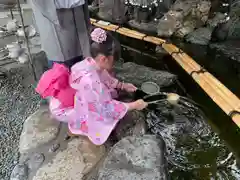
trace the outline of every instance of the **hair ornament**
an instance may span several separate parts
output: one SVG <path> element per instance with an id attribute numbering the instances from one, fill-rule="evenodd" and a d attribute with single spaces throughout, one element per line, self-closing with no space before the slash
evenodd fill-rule
<path id="1" fill-rule="evenodd" d="M 106 41 L 107 37 L 107 35 L 106 31 L 100 28 L 97 28 L 93 30 L 91 34 L 91 39 L 95 42 L 99 44 L 100 44 Z"/>

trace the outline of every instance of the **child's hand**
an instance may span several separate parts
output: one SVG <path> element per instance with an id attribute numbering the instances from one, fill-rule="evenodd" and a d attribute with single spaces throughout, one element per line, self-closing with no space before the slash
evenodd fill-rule
<path id="1" fill-rule="evenodd" d="M 141 99 L 130 103 L 129 104 L 129 110 L 141 110 L 147 107 L 148 104 Z"/>
<path id="2" fill-rule="evenodd" d="M 138 100 L 134 102 L 135 106 L 136 111 L 137 110 L 141 110 L 147 107 L 148 104 L 141 99 L 139 100 Z"/>
<path id="3" fill-rule="evenodd" d="M 133 84 L 129 83 L 124 83 L 123 85 L 123 89 L 127 91 L 128 92 L 135 92 L 137 89 Z"/>

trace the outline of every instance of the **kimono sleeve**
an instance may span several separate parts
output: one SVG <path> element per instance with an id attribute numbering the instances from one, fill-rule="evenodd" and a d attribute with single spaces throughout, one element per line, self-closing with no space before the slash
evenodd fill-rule
<path id="1" fill-rule="evenodd" d="M 105 101 L 105 96 L 100 93 L 95 91 L 92 85 L 91 80 L 86 79 L 88 78 L 83 78 L 81 81 L 79 88 L 81 94 L 82 100 L 82 101 L 86 107 L 87 105 L 88 113 L 88 114 L 95 115 L 93 116 L 98 118 L 95 120 L 108 121 L 112 121 L 121 119 L 124 117 L 128 110 L 128 105 L 125 103 L 111 99 L 106 99 Z M 108 97 L 111 97 L 110 93 Z M 99 97 L 102 96 L 104 97 Z"/>
<path id="2" fill-rule="evenodd" d="M 117 86 L 119 82 L 119 80 L 118 80 L 111 75 L 105 70 L 104 70 L 101 75 L 101 79 L 104 84 L 110 88 L 115 88 L 113 89 L 117 88 Z"/>

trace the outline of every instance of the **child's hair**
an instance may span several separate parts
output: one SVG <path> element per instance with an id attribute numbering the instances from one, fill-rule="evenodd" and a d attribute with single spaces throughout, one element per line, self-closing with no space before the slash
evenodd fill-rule
<path id="1" fill-rule="evenodd" d="M 96 28 L 91 34 L 92 43 L 91 44 L 91 54 L 93 58 L 97 57 L 100 53 L 101 54 L 105 56 L 114 56 L 115 61 L 116 60 L 120 58 L 121 47 L 119 42 L 109 33 L 100 28 Z"/>

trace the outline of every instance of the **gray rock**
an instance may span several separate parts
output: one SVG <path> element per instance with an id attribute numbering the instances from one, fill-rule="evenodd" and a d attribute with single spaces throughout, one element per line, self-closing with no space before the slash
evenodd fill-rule
<path id="1" fill-rule="evenodd" d="M 27 180 L 28 176 L 28 167 L 24 164 L 19 164 L 15 166 L 13 170 L 11 175 L 10 180 Z"/>
<path id="2" fill-rule="evenodd" d="M 127 19 L 126 16 L 127 8 L 125 5 L 125 0 L 103 0 L 99 1 L 99 10 L 98 15 L 101 19 L 115 23 L 117 23 L 121 24 L 125 23 Z"/>
<path id="3" fill-rule="evenodd" d="M 200 27 L 205 24 L 208 18 L 209 12 L 210 12 L 211 4 L 209 0 L 204 0 L 200 1 L 196 0 L 176 0 L 169 11 L 159 20 L 158 30 L 158 35 L 162 37 L 169 37 L 173 35 L 182 38 L 186 35 L 192 32 L 196 28 Z"/>
<path id="4" fill-rule="evenodd" d="M 59 149 L 60 145 L 61 144 L 53 144 L 49 150 L 49 152 L 55 152 Z"/>
<path id="5" fill-rule="evenodd" d="M 138 22 L 135 20 L 131 20 L 128 22 L 129 26 L 141 31 L 141 30 L 145 32 L 154 33 L 158 32 L 157 31 L 157 24 L 158 26 L 157 22 L 153 21 L 149 22 Z"/>
<path id="6" fill-rule="evenodd" d="M 214 40 L 217 41 L 229 40 L 240 39 L 240 2 L 238 1 L 233 2 L 234 5 L 229 9 L 231 9 L 229 15 L 229 20 L 225 22 L 218 25 L 214 31 L 213 36 L 214 34 Z"/>
<path id="7" fill-rule="evenodd" d="M 42 108 L 40 109 L 32 115 L 25 121 L 22 133 L 20 137 L 19 149 L 20 153 L 24 153 L 30 150 L 31 149 L 36 148 L 41 145 L 51 141 L 52 140 L 56 137 L 59 131 L 59 126 L 60 122 L 52 118 L 47 108 Z"/>
<path id="8" fill-rule="evenodd" d="M 156 83 L 161 87 L 163 87 L 168 86 L 173 84 L 177 78 L 176 75 L 174 75 L 166 71 L 155 70 L 151 68 L 136 64 L 131 62 L 126 62 L 128 63 L 124 63 L 121 67 L 115 67 L 116 77 L 120 80 L 126 82 L 132 83 L 138 87 L 140 87 L 142 83 L 148 81 L 152 81 Z"/>
<path id="9" fill-rule="evenodd" d="M 214 31 L 210 28 L 204 27 L 200 28 L 199 28 L 195 30 L 195 31 L 191 33 L 186 36 L 186 41 L 191 43 L 203 45 L 207 45 L 211 39 L 212 31 Z"/>
<path id="10" fill-rule="evenodd" d="M 99 169 L 98 180 L 164 180 L 168 179 L 166 167 L 165 154 L 164 143 L 162 139 L 158 139 L 154 136 L 149 135 L 145 135 L 142 137 L 127 137 L 118 142 L 112 149 L 106 158 L 103 164 L 102 168 Z"/>
<path id="11" fill-rule="evenodd" d="M 28 162 L 28 166 L 31 170 L 35 170 L 39 168 L 43 163 L 45 159 L 45 156 L 42 154 L 37 153 L 33 154 L 30 158 Z"/>
<path id="12" fill-rule="evenodd" d="M 210 28 L 214 28 L 218 26 L 218 24 L 219 24 L 225 21 L 226 17 L 223 13 L 219 12 L 217 12 L 214 16 L 214 17 L 208 20 L 207 24 Z"/>
<path id="13" fill-rule="evenodd" d="M 43 165 L 40 169 L 39 168 L 36 174 L 33 178 L 33 180 L 72 180 L 72 179 L 76 180 L 80 180 L 84 178 L 90 172 L 94 169 L 95 169 L 96 165 L 101 159 L 105 154 L 105 147 L 103 146 L 97 146 L 91 143 L 88 139 L 83 137 L 78 137 L 80 138 L 76 138 L 69 142 L 67 148 L 63 151 L 58 152 L 57 154 L 52 161 L 47 164 Z"/>
<path id="14" fill-rule="evenodd" d="M 185 38 L 183 37 L 185 36 L 194 31 L 194 30 L 197 26 L 197 20 L 195 19 L 188 18 L 188 20 L 186 20 L 182 23 L 180 28 L 174 33 L 174 36 L 181 38 Z"/>
<path id="15" fill-rule="evenodd" d="M 137 111 L 130 111 L 132 112 L 128 112 L 126 115 L 119 123 L 116 127 L 115 131 L 117 139 L 120 140 L 125 137 L 128 136 L 137 136 L 146 134 L 147 129 L 146 128 L 145 117 L 143 112 Z"/>
<path id="16" fill-rule="evenodd" d="M 89 11 L 93 13 L 96 13 L 98 10 L 98 4 L 99 6 L 98 0 L 94 0 L 90 2 L 87 3 L 89 4 L 88 7 Z"/>
<path id="17" fill-rule="evenodd" d="M 164 15 L 159 21 L 157 29 L 158 36 L 163 37 L 170 37 L 175 33 L 177 29 L 181 27 L 181 18 L 178 17 L 181 16 L 179 12 L 174 11 L 170 11 Z"/>

